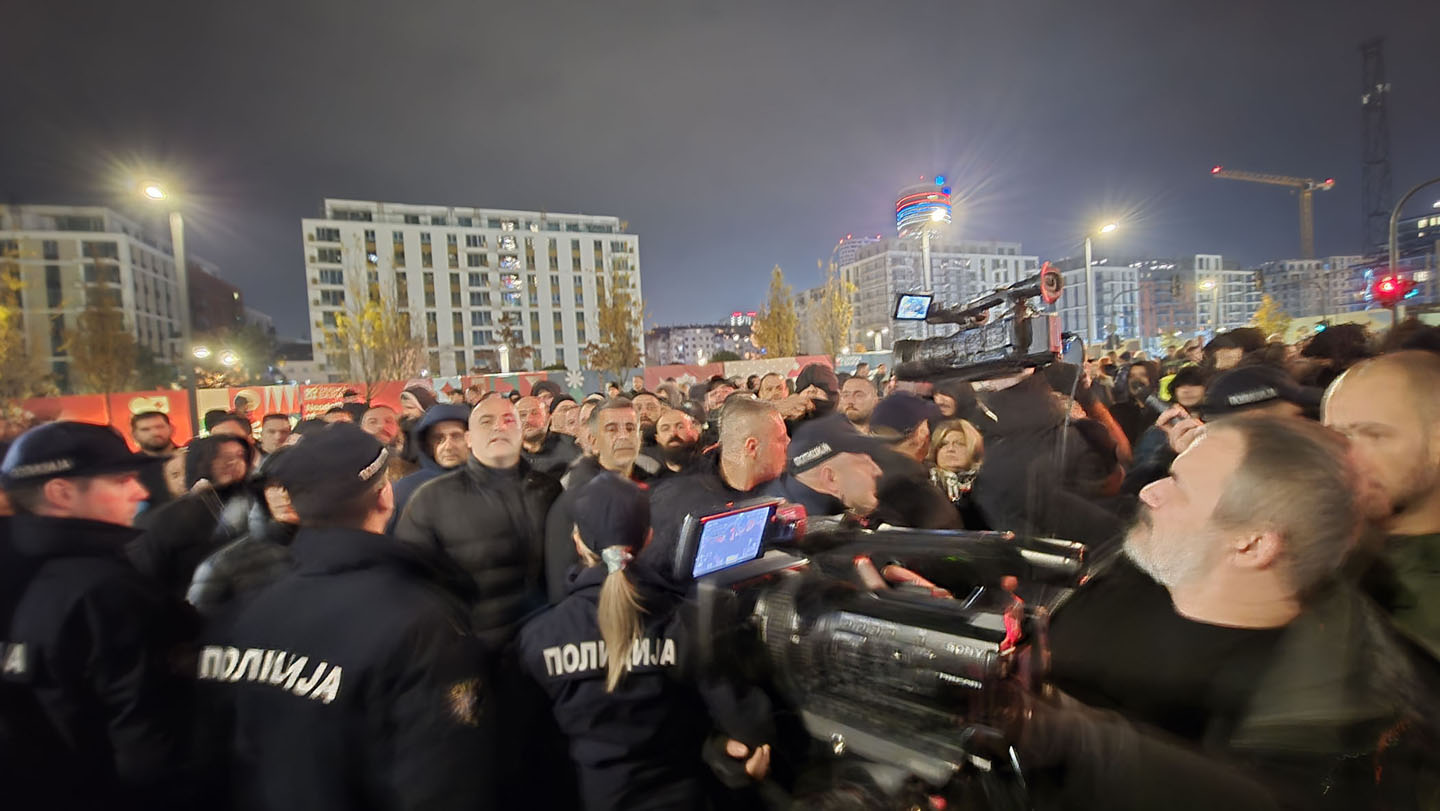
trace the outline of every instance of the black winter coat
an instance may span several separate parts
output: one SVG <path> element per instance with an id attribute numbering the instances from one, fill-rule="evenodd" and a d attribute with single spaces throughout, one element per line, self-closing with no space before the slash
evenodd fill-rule
<path id="1" fill-rule="evenodd" d="M 100 522 L 21 515 L 9 519 L 11 539 L 0 538 L 0 750 L 0 793 L 6 808 L 167 808 L 181 803 L 176 787 L 184 777 L 188 741 L 185 732 L 193 709 L 191 684 L 178 669 L 184 645 L 194 631 L 192 618 L 124 560 L 122 547 L 137 534 L 131 528 Z"/>
<path id="2" fill-rule="evenodd" d="M 203 616 L 213 617 L 221 611 L 277 580 L 293 568 L 293 558 L 290 546 L 298 527 L 276 521 L 258 499 L 249 512 L 249 531 L 245 536 L 219 549 L 197 567 L 186 598 Z"/>
<path id="3" fill-rule="evenodd" d="M 472 615 L 476 632 L 496 650 L 510 639 L 523 617 L 546 604 L 544 553 L 546 515 L 562 491 L 556 479 L 534 470 L 522 459 L 515 468 L 499 470 L 486 467 L 472 456 L 462 467 L 431 480 L 416 490 L 394 533 L 397 539 L 442 551 L 472 577 L 479 594 Z"/>
<path id="4" fill-rule="evenodd" d="M 877 483 L 878 507 L 870 517 L 873 524 L 885 523 L 897 526 L 927 529 L 962 529 L 959 513 L 946 496 L 933 484 L 929 472 L 922 463 L 889 448 L 883 448 L 871 453 L 872 459 L 883 472 Z"/>
<path id="5" fill-rule="evenodd" d="M 347 811 L 354 809 L 481 809 L 494 807 L 494 705 L 483 651 L 470 632 L 467 601 L 472 595 L 440 587 L 428 552 L 362 530 L 303 528 L 292 543 L 297 567 L 242 608 L 232 622 L 218 624 L 205 633 L 198 669 L 201 684 L 220 709 L 211 728 L 228 738 L 236 809 Z"/>
<path id="6" fill-rule="evenodd" d="M 522 452 L 523 458 L 528 461 L 534 470 L 559 478 L 574 461 L 582 455 L 580 449 L 571 436 L 551 431 L 547 434 L 540 451 L 536 453 Z"/>

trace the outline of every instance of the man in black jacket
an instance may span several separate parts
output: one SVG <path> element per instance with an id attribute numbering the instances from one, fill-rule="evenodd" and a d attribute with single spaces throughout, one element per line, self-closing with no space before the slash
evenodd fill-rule
<path id="1" fill-rule="evenodd" d="M 566 490 L 555 502 L 548 514 L 546 525 L 545 560 L 547 590 L 551 604 L 557 602 L 568 593 L 568 572 L 579 560 L 572 538 L 575 522 L 573 511 L 578 492 L 592 479 L 604 471 L 610 471 L 636 482 L 645 482 L 650 478 L 636 463 L 641 439 L 637 411 L 627 398 L 614 398 L 602 402 L 590 415 L 589 428 L 594 439 L 595 455 L 581 458 L 567 475 Z"/>
<path id="2" fill-rule="evenodd" d="M 549 410 L 539 397 L 530 396 L 519 399 L 515 405 L 522 432 L 522 455 L 533 469 L 558 478 L 580 454 L 580 450 L 569 436 L 549 430 Z"/>
<path id="3" fill-rule="evenodd" d="M 665 479 L 651 494 L 653 538 L 640 555 L 656 572 L 683 581 L 688 580 L 689 572 L 679 572 L 673 564 L 682 523 L 688 514 L 713 512 L 744 498 L 758 496 L 763 485 L 780 476 L 786 467 L 789 436 L 779 411 L 773 403 L 746 397 L 735 397 L 726 401 L 719 415 L 720 429 L 719 447 L 700 460 L 692 473 Z"/>
<path id="4" fill-rule="evenodd" d="M 789 458 L 787 472 L 764 486 L 761 491 L 763 495 L 780 497 L 804 507 L 810 516 L 853 515 L 859 517 L 870 515 L 878 505 L 877 484 L 882 472 L 870 455 L 880 446 L 879 441 L 859 433 L 842 414 L 833 414 L 804 423 L 796 429 L 787 451 Z"/>
<path id="5" fill-rule="evenodd" d="M 129 526 L 145 494 L 137 473 L 156 460 L 131 453 L 123 439 L 109 427 L 58 421 L 31 430 L 16 440 L 0 466 L 0 480 L 16 510 L 0 570 L 0 791 L 7 808 L 108 808 L 165 807 L 177 800 L 173 786 L 185 757 L 190 689 L 173 665 L 191 629 L 180 608 L 126 562 L 122 548 L 138 533 Z"/>
<path id="6" fill-rule="evenodd" d="M 481 647 L 470 631 L 468 601 L 474 597 L 473 584 L 463 577 L 444 577 L 446 562 L 428 550 L 401 544 L 382 534 L 394 503 L 385 473 L 390 451 L 358 427 L 338 423 L 305 440 L 308 451 L 286 459 L 278 474 L 303 525 L 293 544 L 297 569 L 255 597 L 230 625 L 207 632 L 197 676 L 227 711 L 214 726 L 229 732 L 231 776 L 238 809 L 466 809 L 487 807 L 495 788 L 494 703 Z"/>
<path id="7" fill-rule="evenodd" d="M 1383 615 L 1350 585 L 1333 581 L 1359 526 L 1360 496 L 1344 440 L 1305 420 L 1262 417 L 1217 422 L 1176 461 L 1170 475 L 1142 491 L 1143 510 L 1126 538 L 1125 551 L 1133 566 L 1118 566 L 1090 580 L 1056 610 L 1050 631 L 1053 677 L 1060 687 L 1087 704 L 1161 730 L 1217 759 L 1249 766 L 1267 796 L 1290 808 L 1432 807 L 1440 776 L 1433 756 L 1437 717 L 1431 663 L 1388 631 Z M 1113 728 L 1125 745 L 1094 745 L 1110 735 L 1080 734 L 1072 739 L 1086 751 L 1067 767 L 1069 780 L 1084 775 L 1101 779 L 1088 800 L 1110 807 L 1161 807 L 1160 799 L 1206 789 L 1206 774 L 1190 785 L 1143 766 L 1152 743 L 1142 731 Z M 1130 754 L 1118 762 L 1106 758 L 1121 750 Z"/>
<path id="8" fill-rule="evenodd" d="M 544 576 L 544 531 L 547 514 L 562 491 L 556 479 L 535 470 L 521 456 L 521 427 L 515 408 L 506 398 L 490 396 L 471 413 L 468 438 L 471 454 L 464 465 L 425 484 L 414 494 L 394 533 L 398 539 L 444 552 L 470 574 L 481 595 L 472 612 L 476 631 L 487 644 L 497 649 L 509 641 L 522 618 L 547 603 Z"/>

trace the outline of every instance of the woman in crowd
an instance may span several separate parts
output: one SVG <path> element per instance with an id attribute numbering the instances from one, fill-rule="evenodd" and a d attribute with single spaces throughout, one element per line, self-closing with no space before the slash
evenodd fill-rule
<path id="1" fill-rule="evenodd" d="M 929 460 L 932 481 L 947 497 L 960 513 L 964 528 L 968 530 L 988 529 L 970 495 L 984 456 L 984 443 L 979 431 L 965 419 L 951 419 L 940 424 L 933 432 Z"/>

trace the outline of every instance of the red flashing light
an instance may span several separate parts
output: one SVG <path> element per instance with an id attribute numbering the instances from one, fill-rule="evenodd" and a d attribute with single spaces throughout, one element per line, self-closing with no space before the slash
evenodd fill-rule
<path id="1" fill-rule="evenodd" d="M 1334 185 L 1335 182 L 1333 178 L 1328 178 L 1324 181 L 1326 185 Z"/>
<path id="2" fill-rule="evenodd" d="M 1221 165 L 1215 165 L 1210 171 L 1211 175 L 1216 175 L 1220 173 L 1223 168 Z"/>
<path id="3" fill-rule="evenodd" d="M 754 311 L 750 311 L 745 314 L 749 317 L 754 317 L 758 314 Z"/>

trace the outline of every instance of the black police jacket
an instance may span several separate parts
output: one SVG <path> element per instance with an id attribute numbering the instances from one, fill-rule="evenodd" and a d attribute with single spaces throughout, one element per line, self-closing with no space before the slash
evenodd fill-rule
<path id="1" fill-rule="evenodd" d="M 800 482 L 793 474 L 787 473 L 759 488 L 759 495 L 781 498 L 805 508 L 807 515 L 814 516 L 830 516 L 846 514 L 847 510 L 843 502 L 833 496 L 817 491 Z"/>
<path id="2" fill-rule="evenodd" d="M 550 603 L 557 603 L 569 593 L 570 570 L 579 562 L 573 539 L 574 521 L 573 506 L 581 489 L 604 470 L 596 457 L 583 457 L 570 469 L 568 486 L 551 507 L 546 521 L 545 558 L 546 592 Z M 650 477 L 641 468 L 633 465 L 630 479 L 643 485 Z"/>
<path id="3" fill-rule="evenodd" d="M 485 809 L 494 786 L 492 706 L 481 647 L 470 632 L 468 601 L 474 595 L 442 587 L 433 554 L 361 530 L 302 528 L 293 542 L 296 569 L 255 596 L 232 620 L 209 629 L 200 653 L 198 678 L 222 710 L 214 725 L 217 732 L 230 736 L 232 793 L 241 809 Z"/>
<path id="4" fill-rule="evenodd" d="M 581 456 L 581 451 L 573 438 L 567 435 L 552 431 L 547 434 L 540 451 L 533 453 L 525 451 L 521 454 L 534 470 L 559 478 L 574 461 Z"/>
<path id="5" fill-rule="evenodd" d="M 204 616 L 212 617 L 281 577 L 293 568 L 293 558 L 289 547 L 297 531 L 297 526 L 276 521 L 263 502 L 257 500 L 251 507 L 248 518 L 249 532 L 243 537 L 221 548 L 204 560 L 197 568 L 185 598 Z"/>
<path id="6" fill-rule="evenodd" d="M 164 597 L 157 585 L 137 573 L 123 557 L 123 546 L 138 534 L 128 527 L 93 521 L 21 515 L 9 519 L 10 539 L 0 550 L 0 794 L 6 808 L 164 807 L 176 801 L 175 785 L 186 761 L 187 740 L 184 734 L 192 709 L 190 683 L 178 670 L 184 642 L 195 626 L 179 604 Z"/>
<path id="7" fill-rule="evenodd" d="M 925 529 L 962 529 L 958 511 L 945 495 L 933 483 L 926 467 L 916 460 L 890 448 L 880 448 L 871 453 L 872 459 L 883 473 L 877 482 L 878 507 L 871 516 L 873 523 Z"/>
<path id="8" fill-rule="evenodd" d="M 702 515 L 723 510 L 726 506 L 745 499 L 759 496 L 763 483 L 747 491 L 742 491 L 732 487 L 723 477 L 720 464 L 720 451 L 718 447 L 702 455 L 690 473 L 665 479 L 654 487 L 650 497 L 653 538 L 637 557 L 667 581 L 678 584 L 688 583 L 690 572 L 675 569 L 674 560 L 684 519 L 689 514 Z"/>
<path id="9" fill-rule="evenodd" d="M 768 703 L 758 691 L 736 691 L 727 684 L 696 682 L 692 672 L 695 643 L 675 609 L 679 598 L 639 564 L 634 562 L 625 572 L 638 589 L 645 610 L 643 635 L 624 654 L 632 665 L 613 693 L 606 691 L 608 655 L 598 627 L 597 613 L 600 590 L 607 574 L 603 565 L 578 570 L 565 600 L 531 619 L 516 638 L 521 667 L 549 695 L 556 721 L 570 741 L 570 754 L 576 765 L 585 809 L 668 809 L 705 807 L 704 799 L 720 789 L 702 766 L 702 743 L 716 728 L 754 747 L 774 739 Z"/>
<path id="10" fill-rule="evenodd" d="M 444 552 L 472 576 L 480 596 L 473 606 L 472 617 L 476 632 L 496 651 L 509 640 L 523 618 L 547 602 L 544 583 L 544 545 L 546 516 L 562 490 L 556 479 L 534 470 L 522 458 L 515 468 L 500 471 L 481 465 L 472 455 L 462 467 L 429 481 L 416 491 L 394 533 L 397 539 Z"/>

